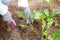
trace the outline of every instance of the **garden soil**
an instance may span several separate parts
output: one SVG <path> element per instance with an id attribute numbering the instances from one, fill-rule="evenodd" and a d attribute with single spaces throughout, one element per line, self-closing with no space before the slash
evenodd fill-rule
<path id="1" fill-rule="evenodd" d="M 17 14 L 18 9 L 17 4 L 17 0 L 12 0 L 12 2 L 9 7 L 9 11 L 11 12 L 12 16 L 16 22 L 17 24 L 18 25 L 22 24 L 27 26 L 27 28 L 23 30 L 21 29 L 16 28 L 12 28 L 8 23 L 3 21 L 3 17 L 1 15 L 0 18 L 0 40 L 41 40 L 42 35 L 41 32 L 42 28 L 41 27 L 41 21 L 39 20 L 34 20 L 33 24 L 33 28 L 34 28 L 32 31 L 31 26 L 26 24 L 26 20 L 22 18 L 19 18 Z M 60 9 L 60 2 L 52 0 L 54 1 L 51 3 L 51 8 L 49 8 L 48 4 L 45 2 L 42 1 L 44 0 L 30 0 L 30 7 L 31 11 L 35 11 L 34 10 L 38 11 L 42 10 L 46 8 L 52 9 Z M 55 27 L 53 24 L 52 26 L 49 31 L 50 31 L 50 33 L 53 37 L 54 32 L 58 29 L 59 29 L 59 27 Z M 60 24 L 60 14 L 59 14 L 55 16 L 57 17 L 56 18 Z M 19 26 L 17 26 L 17 27 L 18 27 Z"/>

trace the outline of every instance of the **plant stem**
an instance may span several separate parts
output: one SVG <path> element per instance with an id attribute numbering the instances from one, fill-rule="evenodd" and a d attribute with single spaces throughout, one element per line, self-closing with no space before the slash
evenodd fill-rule
<path id="1" fill-rule="evenodd" d="M 29 25 L 30 25 L 32 30 L 34 31 L 34 28 L 32 24 L 30 22 Z"/>

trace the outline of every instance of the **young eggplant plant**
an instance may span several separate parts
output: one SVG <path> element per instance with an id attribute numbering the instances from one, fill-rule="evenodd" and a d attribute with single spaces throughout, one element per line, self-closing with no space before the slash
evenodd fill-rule
<path id="1" fill-rule="evenodd" d="M 19 19 L 21 17 L 25 19 L 26 19 L 26 17 L 24 13 L 24 12 L 17 11 L 19 12 L 17 12 L 18 14 Z M 28 28 L 26 26 L 21 24 L 20 26 L 19 24 L 19 28 L 22 29 Z M 31 30 L 34 31 L 33 25 L 30 23 L 28 24 L 31 26 Z"/>
<path id="2" fill-rule="evenodd" d="M 54 16 L 59 13 L 60 13 L 60 9 L 54 10 L 53 9 L 50 13 L 48 9 L 43 9 L 45 10 L 41 11 L 35 12 L 37 11 L 32 12 L 31 17 L 31 18 L 36 19 L 38 19 L 42 21 L 42 36 L 41 40 L 43 40 L 43 36 L 44 38 L 45 36 L 46 40 L 53 40 L 53 39 L 49 33 L 49 30 L 53 23 L 56 22 L 59 24 L 59 23 L 55 20 Z M 44 30 L 45 28 L 46 26 L 46 30 Z M 60 25 L 57 25 L 59 26 L 60 26 Z"/>
<path id="3" fill-rule="evenodd" d="M 18 14 L 19 19 L 21 17 L 25 19 L 26 19 L 24 12 L 17 11 L 19 12 L 17 12 Z M 23 30 L 26 28 L 27 28 L 27 26 L 21 24 L 20 23 L 19 28 Z"/>

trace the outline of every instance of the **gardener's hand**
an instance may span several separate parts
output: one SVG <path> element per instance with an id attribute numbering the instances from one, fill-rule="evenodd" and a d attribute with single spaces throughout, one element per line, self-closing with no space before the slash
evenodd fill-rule
<path id="1" fill-rule="evenodd" d="M 33 21 L 30 16 L 31 14 L 31 12 L 29 8 L 27 6 L 24 10 L 25 16 L 26 16 L 27 24 L 29 23 L 33 23 Z"/>
<path id="2" fill-rule="evenodd" d="M 5 22 L 6 20 L 12 27 L 16 27 L 16 24 L 12 17 L 10 12 L 8 11 L 6 14 L 2 15 Z"/>
<path id="3" fill-rule="evenodd" d="M 29 24 L 29 23 L 33 23 L 34 20 L 30 18 L 28 19 L 26 19 L 26 23 Z"/>
<path id="4" fill-rule="evenodd" d="M 7 6 L 9 6 L 12 0 L 1 0 L 1 3 Z"/>

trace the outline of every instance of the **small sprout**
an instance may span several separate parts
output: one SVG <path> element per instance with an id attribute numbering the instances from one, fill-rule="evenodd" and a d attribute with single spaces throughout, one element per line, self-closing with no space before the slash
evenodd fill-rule
<path id="1" fill-rule="evenodd" d="M 21 24 L 22 25 L 19 25 L 20 30 L 21 29 L 24 29 L 28 27 L 26 26 Z"/>

